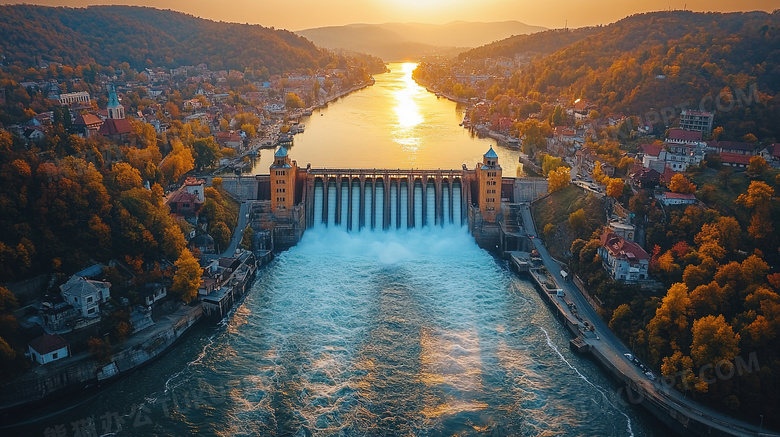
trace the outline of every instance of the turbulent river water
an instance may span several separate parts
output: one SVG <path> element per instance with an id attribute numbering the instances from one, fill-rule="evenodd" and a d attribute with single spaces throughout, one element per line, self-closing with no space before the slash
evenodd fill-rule
<path id="1" fill-rule="evenodd" d="M 575 354 L 568 349 L 569 337 L 528 282 L 511 273 L 503 263 L 478 247 L 463 227 L 350 233 L 321 226 L 308 231 L 301 242 L 264 268 L 241 306 L 218 326 L 200 326 L 171 352 L 149 366 L 122 379 L 92 399 L 29 426 L 24 435 L 44 435 L 46 429 L 61 425 L 69 434 L 91 417 L 99 435 L 124 427 L 115 435 L 219 435 L 223 436 L 392 435 L 404 436 L 501 435 L 654 436 L 652 420 L 636 407 L 622 401 L 614 386 L 593 363 Z"/>
<path id="2" fill-rule="evenodd" d="M 650 436 L 663 434 L 640 408 L 625 403 L 615 386 L 594 363 L 570 351 L 568 334 L 554 317 L 529 282 L 509 271 L 505 263 L 479 248 L 464 227 L 451 224 L 441 227 L 404 230 L 347 232 L 338 227 L 319 225 L 307 231 L 300 243 L 264 267 L 241 305 L 218 325 L 197 325 L 178 345 L 155 362 L 127 376 L 92 397 L 12 430 L 0 430 L 3 435 L 84 436 L 102 435 L 153 436 L 215 435 L 222 436 L 510 436 Z M 454 146 L 458 155 L 433 168 L 479 160 L 486 143 Z M 419 96 L 442 104 L 425 106 L 425 119 L 458 119 L 454 105 L 431 96 Z M 338 131 L 339 125 L 326 126 L 331 115 L 354 97 L 350 96 L 331 105 L 326 115 L 317 117 L 302 138 L 313 138 L 319 129 Z M 290 152 L 315 161 L 315 145 L 300 141 Z M 375 166 L 369 155 L 345 164 Z M 401 86 L 390 83 L 373 89 L 377 92 Z M 66 402 L 51 407 L 52 412 L 69 406 Z M 393 139 L 384 148 L 404 146 Z M 389 166 L 412 165 L 396 160 Z M 508 161 L 509 152 L 503 150 L 499 155 Z M 424 163 L 436 161 L 422 153 Z M 399 72 L 394 81 L 406 80 Z M 396 149 L 391 156 L 404 156 Z M 409 67 L 393 66 L 394 71 Z"/>

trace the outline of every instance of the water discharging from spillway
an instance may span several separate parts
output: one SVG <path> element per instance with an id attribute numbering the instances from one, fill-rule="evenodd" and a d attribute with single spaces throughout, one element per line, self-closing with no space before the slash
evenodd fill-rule
<path id="1" fill-rule="evenodd" d="M 241 306 L 220 327 L 196 329 L 173 352 L 108 388 L 95 400 L 67 412 L 67 418 L 35 423 L 42 428 L 26 435 L 43 435 L 43 428 L 86 418 L 118 413 L 126 422 L 121 435 L 318 436 L 471 436 L 522 435 L 653 436 L 637 412 L 620 401 L 614 387 L 594 364 L 568 350 L 569 335 L 546 307 L 532 286 L 476 245 L 464 226 L 454 225 L 405 229 L 348 231 L 342 227 L 321 225 L 306 231 L 302 240 L 263 269 Z"/>
<path id="2" fill-rule="evenodd" d="M 629 435 L 629 419 L 617 401 L 603 396 L 610 386 L 594 368 L 567 350 L 567 337 L 528 283 L 511 274 L 488 253 L 478 248 L 463 227 L 348 232 L 343 228 L 322 226 L 308 230 L 299 245 L 282 254 L 261 274 L 253 290 L 224 333 L 189 377 L 208 387 L 236 386 L 210 416 L 221 417 L 218 421 L 185 414 L 182 419 L 202 431 L 224 435 L 398 435 Z M 563 358 L 597 383 L 589 386 Z"/>
<path id="3" fill-rule="evenodd" d="M 338 182 L 333 179 L 328 180 L 327 188 L 322 178 L 315 178 L 312 205 L 312 227 L 339 227 L 345 230 L 356 232 L 362 229 L 399 229 L 448 226 L 452 225 L 461 226 L 465 222 L 462 213 L 461 181 L 457 179 L 452 181 L 446 180 L 440 184 L 440 192 L 432 179 L 424 183 L 418 179 L 410 185 L 406 178 L 400 179 L 392 179 L 386 183 L 382 179 L 364 181 L 344 179 Z"/>

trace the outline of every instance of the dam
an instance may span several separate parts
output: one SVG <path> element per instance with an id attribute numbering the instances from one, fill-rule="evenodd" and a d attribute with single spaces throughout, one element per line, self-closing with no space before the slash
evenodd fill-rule
<path id="1" fill-rule="evenodd" d="M 347 231 L 433 228 L 452 225 L 466 227 L 481 247 L 492 250 L 522 250 L 528 247 L 516 207 L 518 203 L 532 201 L 547 192 L 547 180 L 540 178 L 504 177 L 497 155 L 491 147 L 484 155 L 482 162 L 469 169 L 465 164 L 459 169 L 361 169 L 301 167 L 290 157 L 287 148 L 281 147 L 276 152 L 268 174 L 245 177 L 223 177 L 223 188 L 239 201 L 252 203 L 253 227 L 269 231 L 273 250 L 285 250 L 296 244 L 307 229 L 318 227 L 337 227 Z"/>
<path id="2" fill-rule="evenodd" d="M 307 215 L 307 227 L 321 225 L 342 227 L 347 230 L 374 229 L 422 228 L 450 224 L 462 225 L 465 199 L 462 186 L 462 171 L 442 170 L 365 170 L 309 169 L 307 181 L 307 209 L 313 212 Z"/>

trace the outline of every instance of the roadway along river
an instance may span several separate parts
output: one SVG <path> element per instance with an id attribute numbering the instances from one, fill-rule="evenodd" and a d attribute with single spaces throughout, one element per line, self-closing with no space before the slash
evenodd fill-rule
<path id="1" fill-rule="evenodd" d="M 182 343 L 157 361 L 115 383 L 92 398 L 11 433 L 15 435 L 78 435 L 181 436 L 185 435 L 294 436 L 324 435 L 463 436 L 645 436 L 664 435 L 639 407 L 628 405 L 617 395 L 617 388 L 592 362 L 569 351 L 569 336 L 528 282 L 510 272 L 505 263 L 479 248 L 464 227 L 349 233 L 321 225 L 306 232 L 302 241 L 262 270 L 242 305 L 218 326 L 202 325 L 187 334 Z M 336 141 L 325 134 L 360 125 L 360 103 L 373 94 L 372 108 L 397 108 L 394 85 L 377 80 L 375 87 L 354 94 L 331 105 L 324 116 L 316 116 L 293 149 L 292 155 L 320 166 L 373 166 L 407 167 L 457 167 L 461 162 L 476 161 L 488 147 L 459 130 L 455 105 L 426 95 L 441 109 L 420 111 L 419 118 L 455 124 L 453 129 L 466 135 L 464 144 L 452 143 L 458 157 L 447 155 L 447 142 L 402 145 L 390 132 L 392 140 L 377 140 L 378 135 L 339 147 L 346 162 L 326 149 Z M 355 121 L 345 126 L 335 122 L 338 111 L 353 112 Z M 325 135 L 318 150 L 314 135 Z M 83 429 L 94 429 L 98 434 L 84 434 Z"/>
<path id="2" fill-rule="evenodd" d="M 439 98 L 414 82 L 411 75 L 416 64 L 389 64 L 391 72 L 377 75 L 374 85 L 352 93 L 314 112 L 311 117 L 304 117 L 301 122 L 306 125 L 305 132 L 296 136 L 289 155 L 303 167 L 309 162 L 314 167 L 359 168 L 399 168 L 460 169 L 463 163 L 470 168 L 482 160 L 482 156 L 495 141 L 489 138 L 481 139 L 471 135 L 469 131 L 459 126 L 464 116 L 465 107 L 443 98 Z M 519 151 L 497 146 L 500 163 L 506 176 L 515 176 L 518 166 Z M 273 158 L 273 151 L 263 150 L 255 168 L 255 173 L 267 174 Z"/>

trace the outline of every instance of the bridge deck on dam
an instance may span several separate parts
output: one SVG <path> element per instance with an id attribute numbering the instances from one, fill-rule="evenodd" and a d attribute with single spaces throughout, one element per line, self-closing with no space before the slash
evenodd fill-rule
<path id="1" fill-rule="evenodd" d="M 344 169 L 322 168 L 310 168 L 306 170 L 307 175 L 334 177 L 338 176 L 345 177 L 397 177 L 401 178 L 410 176 L 417 177 L 462 177 L 464 173 L 465 169 L 451 170 L 444 170 L 438 169 L 434 170 L 416 169 Z"/>

